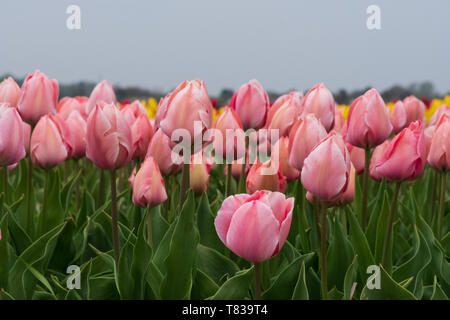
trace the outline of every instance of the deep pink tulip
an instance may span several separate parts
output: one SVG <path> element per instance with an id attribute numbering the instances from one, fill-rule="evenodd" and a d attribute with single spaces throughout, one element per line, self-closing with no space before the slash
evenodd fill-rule
<path id="1" fill-rule="evenodd" d="M 289 135 L 290 130 L 293 125 L 300 115 L 301 111 L 301 105 L 303 98 L 303 94 L 300 92 L 293 92 L 279 97 L 270 108 L 268 112 L 267 121 L 265 127 L 270 130 L 279 130 L 279 135 L 280 137 Z"/>
<path id="2" fill-rule="evenodd" d="M 446 115 L 450 117 L 450 106 L 448 105 L 441 105 L 434 113 L 431 118 L 429 122 L 429 126 L 433 126 L 437 124 L 442 116 Z"/>
<path id="3" fill-rule="evenodd" d="M 383 178 L 377 173 L 376 166 L 380 160 L 389 144 L 390 140 L 385 140 L 382 144 L 378 145 L 374 150 L 372 154 L 369 166 L 369 174 L 371 178 L 377 181 L 379 181 Z"/>
<path id="4" fill-rule="evenodd" d="M 304 118 L 297 121 L 292 128 L 289 137 L 289 165 L 301 171 L 302 170 L 304 161 L 311 151 L 322 139 L 326 137 L 327 133 L 325 129 L 318 119 L 312 114 L 307 114 Z"/>
<path id="5" fill-rule="evenodd" d="M 190 187 L 194 192 L 199 193 L 203 193 L 207 191 L 209 183 L 209 174 L 212 168 L 212 164 L 207 158 L 203 156 L 201 151 L 191 156 L 190 171 Z"/>
<path id="6" fill-rule="evenodd" d="M 277 192 L 259 191 L 252 195 L 242 194 L 231 196 L 225 199 L 216 217 L 214 222 L 217 233 L 222 242 L 234 253 L 250 262 L 260 262 L 268 259 L 276 255 L 282 248 L 287 238 L 292 220 L 292 213 L 294 206 L 294 198 L 286 198 L 284 194 Z"/>
<path id="7" fill-rule="evenodd" d="M 234 110 L 227 106 L 226 105 L 222 114 L 217 119 L 214 125 L 215 131 L 221 133 L 215 135 L 213 143 L 214 149 L 216 153 L 223 158 L 235 160 L 243 157 L 245 152 L 245 134 L 240 120 Z"/>
<path id="8" fill-rule="evenodd" d="M 158 164 L 158 165 L 163 175 L 168 175 L 179 172 L 183 163 L 182 158 L 176 153 L 172 151 L 172 143 L 169 137 L 160 129 L 158 129 L 152 138 L 147 151 L 146 157 L 152 156 Z"/>
<path id="9" fill-rule="evenodd" d="M 112 85 L 105 80 L 98 83 L 91 93 L 87 102 L 86 101 L 85 109 L 86 109 L 85 113 L 88 117 L 91 112 L 99 102 L 103 102 L 105 104 L 111 104 L 115 105 L 117 101 Z"/>
<path id="10" fill-rule="evenodd" d="M 319 143 L 311 152 L 305 160 L 303 168 L 301 172 L 301 181 L 306 190 L 310 191 L 312 195 L 323 201 L 331 201 L 337 198 L 346 190 L 349 180 L 351 165 L 350 158 L 342 136 L 332 131 L 328 136 Z"/>
<path id="11" fill-rule="evenodd" d="M 290 165 L 288 161 L 289 155 L 288 147 L 289 147 L 289 137 L 281 137 L 276 143 L 272 149 L 271 158 L 272 162 L 276 163 L 279 162 L 282 174 L 286 177 L 288 182 L 297 180 L 300 176 L 300 171 Z"/>
<path id="12" fill-rule="evenodd" d="M 26 77 L 22 85 L 22 93 L 18 103 L 18 110 L 23 120 L 31 124 L 35 124 L 41 117 L 47 114 L 54 114 L 56 111 L 57 102 L 59 94 L 59 88 L 57 80 L 49 80 L 46 75 L 37 70 L 32 74 Z"/>
<path id="13" fill-rule="evenodd" d="M 423 122 L 419 120 L 411 123 L 408 127 L 404 129 L 391 140 L 379 162 L 376 166 L 377 173 L 382 177 L 384 177 L 389 181 L 413 180 L 419 177 L 423 170 L 425 165 L 426 155 L 425 156 L 426 149 L 424 135 Z"/>
<path id="14" fill-rule="evenodd" d="M 22 120 L 16 108 L 10 107 L 9 103 L 0 103 L 0 167 L 10 166 L 16 163 L 25 157 L 24 136 L 24 129 Z"/>
<path id="15" fill-rule="evenodd" d="M 70 156 L 72 149 L 70 134 L 68 127 L 62 118 L 57 115 L 53 115 L 49 114 L 41 117 L 32 133 L 30 143 L 30 153 L 33 164 L 38 167 L 46 169 L 52 168 L 58 165 L 64 161 Z"/>
<path id="16" fill-rule="evenodd" d="M 86 104 L 88 100 L 88 98 L 83 96 L 79 96 L 75 97 L 65 97 L 60 100 L 57 106 L 57 113 L 65 120 L 67 119 L 71 112 L 75 110 L 79 112 L 82 117 L 86 120 L 87 119 L 86 110 Z"/>
<path id="17" fill-rule="evenodd" d="M 255 162 L 251 167 L 246 180 L 246 184 L 247 192 L 251 194 L 259 190 L 263 190 L 285 192 L 286 186 L 286 178 L 281 172 L 281 168 L 279 164 L 270 160 L 266 161 L 262 165 L 258 158 Z"/>
<path id="18" fill-rule="evenodd" d="M 440 170 L 444 171 L 449 170 L 450 166 L 450 116 L 446 115 L 443 115 L 436 126 L 432 137 L 431 144 L 427 160 L 429 165 L 434 168 Z"/>
<path id="19" fill-rule="evenodd" d="M 335 102 L 332 94 L 324 84 L 320 83 L 315 86 L 311 89 L 308 92 L 305 96 L 302 103 L 302 113 L 301 118 L 307 117 L 305 116 L 311 113 L 315 115 L 316 117 L 322 124 L 328 133 L 332 129 L 334 125 L 335 111 Z"/>
<path id="20" fill-rule="evenodd" d="M 234 94 L 230 101 L 230 107 L 234 110 L 241 120 L 244 130 L 246 130 L 251 128 L 257 130 L 263 127 L 266 122 L 268 109 L 270 104 L 268 95 L 258 80 L 251 80 L 246 84 L 242 85 Z"/>
<path id="21" fill-rule="evenodd" d="M 192 145 L 196 139 L 202 139 L 202 135 L 205 130 L 211 128 L 213 120 L 213 113 L 212 104 L 210 99 L 204 82 L 199 80 L 184 81 L 172 92 L 162 99 L 158 107 L 156 118 L 157 127 L 162 129 L 169 138 L 172 138 L 172 134 L 176 129 L 186 129 L 190 136 Z M 202 131 L 198 132 L 194 132 L 194 123 L 197 122 L 201 125 Z"/>
<path id="22" fill-rule="evenodd" d="M 409 126 L 409 124 L 417 120 L 424 120 L 425 105 L 422 101 L 413 96 L 411 96 L 406 98 L 402 101 L 397 101 L 394 106 L 391 116 L 391 122 L 393 126 L 394 132 L 397 133 Z"/>
<path id="23" fill-rule="evenodd" d="M 350 155 L 350 158 L 352 163 L 355 168 L 356 172 L 358 175 L 364 172 L 365 166 L 365 150 L 361 148 L 357 147 L 354 146 L 348 143 L 347 144 L 347 148 Z"/>
<path id="24" fill-rule="evenodd" d="M 20 98 L 21 93 L 21 89 L 20 88 L 12 77 L 9 77 L 5 79 L 0 83 L 0 103 L 7 103 L 12 107 L 17 107 L 18 102 Z"/>
<path id="25" fill-rule="evenodd" d="M 70 136 L 72 148 L 73 148 L 70 157 L 75 159 L 84 158 L 86 151 L 86 136 L 87 126 L 86 121 L 83 117 L 78 110 L 75 109 L 70 113 L 65 121 L 70 132 Z"/>
<path id="26" fill-rule="evenodd" d="M 148 114 L 140 114 L 134 122 L 131 127 L 131 131 L 133 144 L 133 149 L 135 150 L 133 155 L 133 159 L 138 159 L 142 160 L 145 158 L 148 148 L 149 144 L 154 133 L 153 128 L 151 124 L 147 115 Z"/>
<path id="27" fill-rule="evenodd" d="M 374 89 L 370 89 L 365 93 L 354 101 L 350 107 L 347 123 L 346 141 L 355 146 L 362 148 L 372 148 L 378 145 L 387 139 L 392 131 L 389 112 L 381 95 Z"/>
<path id="28" fill-rule="evenodd" d="M 160 204 L 167 200 L 167 196 L 164 184 L 164 181 L 161 175 L 157 162 L 152 157 L 148 157 L 142 164 L 135 176 L 132 184 L 133 188 L 133 203 L 138 206 L 145 207 L 149 206 L 152 207 Z"/>
<path id="29" fill-rule="evenodd" d="M 134 151 L 132 141 L 131 130 L 128 124 L 119 110 L 114 104 L 107 104 L 100 101 L 89 115 L 87 122 L 86 147 L 86 156 L 97 166 L 103 169 L 112 170 L 123 167 L 130 161 Z"/>

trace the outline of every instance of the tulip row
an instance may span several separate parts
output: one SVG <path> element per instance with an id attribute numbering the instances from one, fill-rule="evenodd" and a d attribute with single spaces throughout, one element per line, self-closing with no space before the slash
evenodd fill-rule
<path id="1" fill-rule="evenodd" d="M 113 288 L 101 298 L 118 296 L 122 298 L 195 298 L 240 299 L 249 297 L 278 299 L 285 298 L 446 298 L 450 292 L 448 255 L 450 240 L 446 174 L 450 167 L 450 106 L 440 106 L 426 125 L 424 103 L 413 96 L 396 102 L 391 113 L 377 90 L 370 89 L 351 104 L 345 121 L 330 91 L 322 84 L 315 85 L 305 96 L 299 91 L 280 96 L 272 105 L 261 84 L 254 79 L 239 88 L 217 118 L 204 83 L 198 80 L 183 82 L 159 102 L 154 119 L 149 119 L 147 111 L 139 101 L 122 104 L 117 102 L 112 85 L 105 81 L 99 83 L 89 96 L 59 99 L 58 82 L 37 71 L 26 78 L 21 88 L 9 77 L 0 84 L 0 165 L 3 169 L 0 247 L 0 270 L 10 270 L 0 278 L 1 298 L 40 298 L 43 290 L 52 298 L 93 298 L 93 293 L 63 289 L 64 269 L 71 263 L 81 264 L 84 284 L 94 285 L 99 274 L 112 274 Z M 371 265 L 380 265 L 383 290 L 373 293 L 366 286 L 366 269 Z M 16 283 L 17 276 L 28 279 L 27 285 Z M 107 276 L 100 286 L 112 286 Z"/>

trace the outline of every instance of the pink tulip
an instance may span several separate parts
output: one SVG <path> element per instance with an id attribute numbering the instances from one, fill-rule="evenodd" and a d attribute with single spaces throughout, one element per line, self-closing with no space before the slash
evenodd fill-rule
<path id="1" fill-rule="evenodd" d="M 105 80 L 98 83 L 91 93 L 87 102 L 85 108 L 86 109 L 85 114 L 89 116 L 91 112 L 99 102 L 103 102 L 105 104 L 111 104 L 115 105 L 117 101 L 112 85 Z"/>
<path id="2" fill-rule="evenodd" d="M 231 196 L 225 199 L 216 217 L 214 222 L 217 233 L 222 242 L 234 253 L 250 262 L 260 262 L 268 259 L 276 255 L 282 248 L 287 238 L 292 220 L 292 213 L 294 206 L 294 198 L 290 198 L 286 199 L 284 194 L 277 192 L 259 191 L 252 195 L 242 194 Z"/>
<path id="3" fill-rule="evenodd" d="M 27 123 L 22 121 L 24 136 L 24 145 L 26 153 L 29 154 L 30 146 L 31 132 L 31 128 L 30 124 Z"/>
<path id="4" fill-rule="evenodd" d="M 234 110 L 226 106 L 222 114 L 219 116 L 214 125 L 215 131 L 221 133 L 215 135 L 213 143 L 214 147 L 216 153 L 223 158 L 235 160 L 243 157 L 245 152 L 245 134 L 240 120 Z"/>
<path id="5" fill-rule="evenodd" d="M 17 107 L 18 102 L 20 98 L 21 93 L 21 89 L 20 88 L 17 84 L 12 77 L 9 77 L 5 79 L 0 83 L 0 103 L 8 103 L 12 107 Z"/>
<path id="6" fill-rule="evenodd" d="M 49 114 L 41 117 L 33 131 L 31 136 L 30 149 L 31 160 L 35 166 L 47 169 L 55 167 L 67 159 L 70 155 L 72 151 L 72 148 L 69 129 L 62 118 L 57 115 L 53 115 Z"/>
<path id="7" fill-rule="evenodd" d="M 289 155 L 288 147 L 289 147 L 289 137 L 281 137 L 276 143 L 273 148 L 271 156 L 272 162 L 276 163 L 279 162 L 282 174 L 286 177 L 288 182 L 297 180 L 300 176 L 300 171 L 290 165 L 288 161 Z"/>
<path id="8" fill-rule="evenodd" d="M 279 97 L 269 109 L 268 114 L 267 121 L 265 127 L 270 130 L 279 130 L 279 136 L 288 136 L 291 128 L 300 115 L 301 111 L 301 105 L 303 98 L 303 94 L 300 92 L 293 92 Z"/>
<path id="9" fill-rule="evenodd" d="M 441 105 L 434 113 L 431 118 L 429 122 L 429 126 L 433 126 L 437 124 L 441 118 L 441 117 L 445 115 L 450 116 L 450 106 L 448 105 Z"/>
<path id="10" fill-rule="evenodd" d="M 179 172 L 181 170 L 182 162 L 182 158 L 176 153 L 172 151 L 172 143 L 169 137 L 160 129 L 158 129 L 152 138 L 147 151 L 146 157 L 152 156 L 158 165 L 163 175 L 168 175 Z"/>
<path id="11" fill-rule="evenodd" d="M 428 156 L 430 149 L 434 132 L 434 131 L 436 127 L 435 125 L 431 125 L 431 126 L 426 127 L 424 131 L 424 135 L 426 148 L 426 156 L 428 159 Z"/>
<path id="12" fill-rule="evenodd" d="M 86 110 L 86 104 L 88 100 L 88 98 L 83 96 L 78 96 L 73 98 L 69 97 L 65 97 L 59 101 L 58 105 L 57 106 L 57 113 L 65 120 L 67 119 L 71 112 L 75 110 L 79 112 L 81 116 L 85 119 L 87 119 L 87 116 L 85 112 Z"/>
<path id="13" fill-rule="evenodd" d="M 289 165 L 301 171 L 303 167 L 304 161 L 312 150 L 327 134 L 325 129 L 318 119 L 312 114 L 307 114 L 304 118 L 297 121 L 292 128 L 289 137 Z"/>
<path id="14" fill-rule="evenodd" d="M 234 160 L 232 163 L 232 177 L 236 179 L 239 179 L 242 170 L 243 160 L 241 160 L 242 162 L 240 165 L 238 162 L 239 160 Z M 248 158 L 246 164 L 245 176 L 247 176 L 250 169 L 250 166 Z M 224 173 L 225 177 L 227 174 L 228 170 L 228 166 L 225 166 Z"/>
<path id="15" fill-rule="evenodd" d="M 192 145 L 196 139 L 202 139 L 203 132 L 211 127 L 213 114 L 212 104 L 205 86 L 204 82 L 199 80 L 192 81 L 184 81 L 172 92 L 162 99 L 158 107 L 156 118 L 157 127 L 162 129 L 169 138 L 172 138 L 172 134 L 175 130 L 180 129 L 188 130 Z M 194 132 L 194 123 L 197 122 L 201 125 L 202 132 Z"/>
<path id="16" fill-rule="evenodd" d="M 337 198 L 346 190 L 349 180 L 351 165 L 350 158 L 342 136 L 332 131 L 328 136 L 319 143 L 311 152 L 305 160 L 303 168 L 301 172 L 301 180 L 304 187 L 320 200 L 325 201 L 331 201 Z"/>
<path id="17" fill-rule="evenodd" d="M 450 169 L 450 116 L 443 115 L 440 119 L 434 131 L 428 156 L 428 162 L 430 166 L 436 169 L 445 171 Z"/>
<path id="18" fill-rule="evenodd" d="M 151 157 L 147 157 L 134 178 L 133 185 L 133 203 L 138 206 L 145 207 L 149 206 L 152 207 L 160 204 L 167 200 L 167 196 L 164 184 L 164 181 L 161 175 L 157 162 Z"/>
<path id="19" fill-rule="evenodd" d="M 350 157 L 350 159 L 352 163 L 355 168 L 356 172 L 358 175 L 363 173 L 365 168 L 365 150 L 361 148 L 357 147 L 354 146 L 348 143 L 347 142 L 347 147 Z"/>
<path id="20" fill-rule="evenodd" d="M 257 158 L 249 172 L 246 180 L 246 184 L 247 192 L 251 194 L 259 190 L 263 190 L 285 192 L 286 186 L 286 178 L 281 172 L 279 164 L 270 160 L 269 160 L 262 164 Z"/>
<path id="21" fill-rule="evenodd" d="M 212 168 L 212 164 L 208 159 L 203 156 L 202 152 L 199 152 L 191 156 L 190 171 L 190 188 L 197 193 L 203 193 L 207 191 L 209 183 L 209 174 Z"/>
<path id="22" fill-rule="evenodd" d="M 344 122 L 342 110 L 341 110 L 337 108 L 335 110 L 335 117 L 333 130 L 338 133 L 341 133 L 344 137 L 343 129 L 345 125 L 345 120 Z"/>
<path id="23" fill-rule="evenodd" d="M 141 103 L 137 100 L 136 100 L 130 104 L 125 104 L 127 105 L 122 106 L 121 111 L 125 119 L 130 126 L 131 127 L 138 118 L 140 115 L 144 115 L 148 117 L 147 112 Z"/>
<path id="24" fill-rule="evenodd" d="M 86 120 L 82 116 L 79 111 L 75 109 L 70 113 L 65 121 L 70 132 L 71 144 L 73 148 L 70 157 L 77 159 L 84 157 L 86 152 L 86 135 L 87 127 Z"/>
<path id="25" fill-rule="evenodd" d="M 409 126 L 409 124 L 417 120 L 424 120 L 425 105 L 422 101 L 413 96 L 411 96 L 406 98 L 402 101 L 397 101 L 394 106 L 391 116 L 391 120 L 395 134 Z"/>
<path id="26" fill-rule="evenodd" d="M 244 130 L 252 128 L 257 130 L 265 125 L 269 106 L 269 99 L 268 95 L 260 83 L 256 80 L 251 80 L 246 84 L 242 85 L 234 94 L 230 101 L 230 107 L 234 110 L 241 120 Z"/>
<path id="27" fill-rule="evenodd" d="M 134 151 L 133 158 L 142 160 L 145 158 L 149 144 L 153 135 L 153 128 L 148 118 L 147 114 L 140 114 L 134 122 L 131 127 L 131 131 Z"/>
<path id="28" fill-rule="evenodd" d="M 369 166 L 369 174 L 371 178 L 377 181 L 381 181 L 382 177 L 377 173 L 376 166 L 380 160 L 390 142 L 390 140 L 384 140 L 386 141 L 376 147 L 373 152 L 372 155 Z"/>
<path id="29" fill-rule="evenodd" d="M 57 102 L 59 93 L 59 88 L 57 80 L 49 80 L 46 75 L 37 70 L 31 75 L 27 76 L 22 85 L 22 93 L 18 103 L 18 110 L 23 120 L 31 124 L 35 124 L 41 117 L 47 114 L 54 114 L 56 111 Z"/>
<path id="30" fill-rule="evenodd" d="M 11 107 L 6 103 L 0 103 L 0 167 L 10 166 L 16 163 L 20 160 L 25 157 L 24 136 L 24 131 L 22 121 L 19 114 L 16 109 Z"/>
<path id="31" fill-rule="evenodd" d="M 354 101 L 350 108 L 347 123 L 346 141 L 355 146 L 362 148 L 372 148 L 380 144 L 388 138 L 392 130 L 388 109 L 378 91 L 374 89 L 370 89 L 365 93 Z"/>
<path id="32" fill-rule="evenodd" d="M 423 170 L 425 165 L 425 155 L 426 149 L 424 135 L 423 122 L 419 120 L 411 123 L 408 127 L 404 129 L 391 140 L 379 162 L 376 166 L 377 173 L 382 177 L 384 177 L 389 181 L 413 180 L 419 177 Z"/>
<path id="33" fill-rule="evenodd" d="M 302 109 L 303 107 L 301 118 L 307 117 L 305 116 L 311 113 L 315 115 L 320 121 L 328 133 L 332 129 L 334 125 L 335 111 L 335 102 L 332 94 L 324 84 L 320 83 L 313 87 L 305 96 L 302 103 Z"/>
<path id="34" fill-rule="evenodd" d="M 100 101 L 89 115 L 87 122 L 86 147 L 86 156 L 98 167 L 109 170 L 113 170 L 125 166 L 131 159 L 134 152 L 132 142 L 131 129 L 120 111 L 116 108 L 114 104 L 107 104 Z"/>

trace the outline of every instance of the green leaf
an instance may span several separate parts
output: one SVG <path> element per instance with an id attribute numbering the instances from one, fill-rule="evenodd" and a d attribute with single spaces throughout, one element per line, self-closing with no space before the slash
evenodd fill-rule
<path id="1" fill-rule="evenodd" d="M 200 237 L 200 244 L 213 248 L 220 251 L 223 251 L 224 246 L 217 235 L 214 225 L 214 218 L 212 214 L 206 193 L 201 196 L 200 204 L 198 210 L 197 217 L 197 221 Z"/>
<path id="2" fill-rule="evenodd" d="M 437 281 L 437 277 L 435 275 L 433 283 L 433 290 L 431 298 L 431 300 L 449 300 L 447 296 L 444 292 L 441 287 Z"/>
<path id="3" fill-rule="evenodd" d="M 309 297 L 308 290 L 306 282 L 305 263 L 303 260 L 302 263 L 295 288 L 292 296 L 292 300 L 309 300 Z"/>
<path id="4" fill-rule="evenodd" d="M 120 295 L 121 299 L 126 300 L 135 298 L 133 293 L 134 291 L 134 282 L 131 273 L 131 266 L 133 255 L 133 248 L 129 238 L 125 243 L 121 249 L 120 253 L 119 262 L 117 266 L 116 264 L 114 272 L 116 285 Z"/>
<path id="5" fill-rule="evenodd" d="M 218 290 L 215 294 L 207 299 L 216 300 L 234 300 L 243 299 L 249 296 L 249 290 L 253 282 L 254 267 L 237 272 L 234 276 L 227 280 Z"/>
<path id="6" fill-rule="evenodd" d="M 60 191 L 60 183 L 59 172 L 53 169 L 49 169 L 46 173 L 48 176 L 48 186 L 44 187 L 49 189 L 45 191 L 49 193 L 46 193 L 44 201 L 44 205 L 40 214 L 38 223 L 39 227 L 38 236 L 43 235 L 56 226 L 60 224 L 64 221 L 65 213 L 63 209 L 61 204 Z"/>
<path id="7" fill-rule="evenodd" d="M 191 299 L 196 300 L 203 300 L 215 294 L 219 288 L 218 286 L 210 277 L 200 270 L 197 269 L 195 275 L 191 293 Z"/>
<path id="8" fill-rule="evenodd" d="M 0 223 L 0 230 L 1 234 L 0 245 L 0 288 L 8 288 L 8 281 L 9 265 L 10 259 L 9 261 L 8 242 L 8 218 L 9 217 L 5 216 Z"/>
<path id="9" fill-rule="evenodd" d="M 383 199 L 383 203 L 382 207 L 378 221 L 377 227 L 377 231 L 375 247 L 375 261 L 381 264 L 382 260 L 383 250 L 384 246 L 384 242 L 388 226 L 389 212 L 390 211 L 388 197 L 386 190 Z M 392 266 L 392 247 L 394 235 L 393 237 L 393 230 L 390 239 L 391 244 L 388 253 L 388 258 L 387 265 L 384 267 L 388 270 L 391 270 Z"/>
<path id="10" fill-rule="evenodd" d="M 233 276 L 237 272 L 239 271 L 239 267 L 231 260 L 215 250 L 211 248 L 199 244 L 197 247 L 197 254 L 196 263 L 199 270 L 200 270 L 210 277 L 216 284 L 220 284 L 220 279 L 225 275 L 229 277 Z"/>
<path id="11" fill-rule="evenodd" d="M 352 292 L 354 284 L 356 283 L 358 267 L 358 257 L 359 256 L 355 255 L 352 262 L 348 268 L 345 275 L 344 282 L 344 292 L 343 299 L 347 300 L 351 300 L 353 298 L 354 292 Z"/>

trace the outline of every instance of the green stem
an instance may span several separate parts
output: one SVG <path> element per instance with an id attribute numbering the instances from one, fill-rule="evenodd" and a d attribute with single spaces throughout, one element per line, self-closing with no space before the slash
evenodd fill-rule
<path id="1" fill-rule="evenodd" d="M 341 216 L 341 221 L 343 225 L 345 235 L 346 234 L 348 234 L 347 221 L 347 220 L 344 207 L 342 205 L 339 209 L 339 213 Z"/>
<path id="2" fill-rule="evenodd" d="M 438 224 L 438 239 L 441 240 L 442 234 L 443 225 L 444 211 L 445 204 L 446 186 L 446 171 L 441 172 L 441 177 L 440 196 L 439 203 Z"/>
<path id="3" fill-rule="evenodd" d="M 120 254 L 120 247 L 118 233 L 118 215 L 117 210 L 116 181 L 116 173 L 115 169 L 110 171 L 111 177 L 111 205 L 112 227 L 112 231 L 114 256 L 116 264 L 117 265 L 118 265 Z"/>
<path id="4" fill-rule="evenodd" d="M 326 257 L 326 207 L 325 203 L 321 203 L 321 227 L 320 240 L 321 238 L 320 245 L 320 250 L 321 256 L 320 260 L 321 264 L 321 280 L 322 296 L 323 300 L 327 300 L 328 289 L 327 288 L 327 280 Z"/>
<path id="5" fill-rule="evenodd" d="M 261 300 L 261 287 L 260 268 L 260 264 L 259 262 L 255 262 L 254 265 L 254 275 L 255 295 L 254 299 L 257 300 Z"/>
<path id="6" fill-rule="evenodd" d="M 437 193 L 437 186 L 439 186 L 440 182 L 440 175 L 438 171 L 436 170 L 432 170 L 433 172 L 434 177 L 433 177 L 432 194 L 431 207 L 431 211 L 429 215 L 428 216 L 429 221 L 428 221 L 430 226 L 434 225 L 433 224 L 433 220 L 435 211 L 435 205 Z"/>
<path id="7" fill-rule="evenodd" d="M 382 259 L 382 263 L 385 267 L 386 266 L 388 257 L 388 251 L 390 244 L 390 239 L 392 231 L 394 215 L 395 215 L 396 207 L 397 202 L 401 184 L 401 181 L 400 181 L 396 183 L 394 193 L 391 204 L 388 220 L 388 224 L 385 236 L 383 252 Z"/>
<path id="8" fill-rule="evenodd" d="M 370 149 L 366 147 L 365 152 L 365 165 L 363 175 L 363 181 L 362 208 L 362 212 L 360 217 L 361 221 L 360 219 L 361 226 L 363 230 L 364 231 L 366 227 L 367 214 L 368 198 L 368 189 L 369 175 L 370 153 Z"/>
<path id="9" fill-rule="evenodd" d="M 31 233 L 33 221 L 33 216 L 31 210 L 32 187 L 33 167 L 33 166 L 30 154 L 28 157 L 28 162 L 27 183 L 27 204 L 26 208 L 27 208 L 27 232 L 30 236 Z"/>
<path id="10" fill-rule="evenodd" d="M 80 184 L 79 179 L 81 178 L 81 174 L 77 179 L 76 184 L 76 196 L 75 194 L 76 200 L 76 207 L 78 211 L 80 208 L 80 197 L 81 199 Z M 80 161 L 81 161 L 80 159 L 76 159 L 75 162 L 76 173 L 78 176 L 80 169 L 81 171 Z"/>
<path id="11" fill-rule="evenodd" d="M 231 190 L 232 172 L 232 165 L 230 162 L 228 165 L 227 163 L 227 168 L 226 185 L 226 190 L 225 197 L 227 197 L 231 195 Z"/>
<path id="12" fill-rule="evenodd" d="M 100 208 L 104 201 L 104 170 L 102 169 L 100 169 L 100 178 L 97 197 L 96 209 Z"/>
<path id="13" fill-rule="evenodd" d="M 147 239 L 148 245 L 152 248 L 153 248 L 152 233 L 151 213 L 151 206 L 147 206 L 146 219 L 147 217 Z"/>
<path id="14" fill-rule="evenodd" d="M 181 213 L 182 208 L 186 198 L 186 195 L 190 185 L 190 164 L 188 163 L 183 165 L 182 172 L 182 179 L 180 189 L 180 195 L 178 209 L 179 213 Z"/>
<path id="15" fill-rule="evenodd" d="M 8 168 L 9 167 L 5 166 L 3 168 L 3 182 L 4 200 L 4 204 L 8 204 Z"/>

